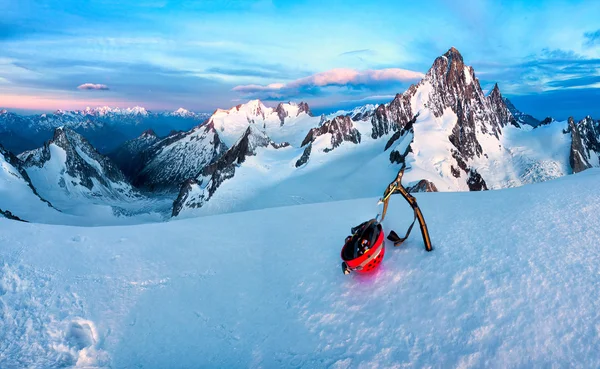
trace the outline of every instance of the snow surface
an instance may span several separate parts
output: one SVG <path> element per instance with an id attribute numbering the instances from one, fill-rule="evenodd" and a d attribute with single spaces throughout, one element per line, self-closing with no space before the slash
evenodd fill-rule
<path id="1" fill-rule="evenodd" d="M 600 169 L 590 169 L 581 173 L 534 185 L 497 191 L 416 194 L 430 229 L 435 251 L 425 252 L 418 230 L 399 249 L 389 245 L 382 268 L 368 276 L 341 274 L 339 251 L 350 228 L 376 214 L 376 198 L 277 208 L 147 225 L 91 228 L 20 223 L 0 218 L 0 368 L 101 367 L 105 368 L 276 367 L 388 368 L 401 367 L 553 367 L 590 368 L 600 366 L 600 303 L 598 298 L 600 266 L 600 198 L 597 194 Z M 401 198 L 393 198 L 383 229 L 402 231 L 412 219 L 410 209 Z"/>

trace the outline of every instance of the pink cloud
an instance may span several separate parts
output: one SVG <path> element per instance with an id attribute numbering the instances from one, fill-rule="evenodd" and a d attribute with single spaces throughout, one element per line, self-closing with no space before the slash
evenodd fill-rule
<path id="1" fill-rule="evenodd" d="M 108 86 L 103 84 L 84 83 L 84 84 L 79 85 L 77 88 L 83 90 L 109 90 Z"/>
<path id="2" fill-rule="evenodd" d="M 360 71 L 347 68 L 337 68 L 302 78 L 286 83 L 275 83 L 267 85 L 242 85 L 234 87 L 233 91 L 239 92 L 244 94 L 261 93 L 283 93 L 284 91 L 299 90 L 303 88 L 335 86 L 369 86 L 386 83 L 414 82 L 424 77 L 424 73 L 397 68 L 392 68 L 376 70 L 366 70 Z"/>

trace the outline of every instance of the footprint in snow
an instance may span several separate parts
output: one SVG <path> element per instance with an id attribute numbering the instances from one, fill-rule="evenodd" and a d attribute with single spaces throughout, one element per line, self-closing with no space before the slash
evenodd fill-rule
<path id="1" fill-rule="evenodd" d="M 85 348 L 93 345 L 96 343 L 95 330 L 92 322 L 84 320 L 79 320 L 77 321 L 73 321 L 69 326 L 66 337 L 70 345 L 78 350 L 81 350 Z"/>
<path id="2" fill-rule="evenodd" d="M 79 235 L 77 235 L 71 238 L 72 243 L 73 242 L 80 243 L 85 241 L 86 239 L 86 237 Z"/>

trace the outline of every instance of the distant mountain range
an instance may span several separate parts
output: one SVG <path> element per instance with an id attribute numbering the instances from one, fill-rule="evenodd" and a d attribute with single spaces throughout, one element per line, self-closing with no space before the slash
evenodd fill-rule
<path id="1" fill-rule="evenodd" d="M 474 191 L 512 187 L 556 178 L 600 165 L 600 121 L 592 119 L 556 121 L 549 117 L 541 121 L 520 111 L 502 95 L 498 84 L 486 95 L 482 90 L 473 68 L 465 64 L 459 51 L 452 48 L 436 59 L 423 79 L 386 104 L 361 106 L 349 111 L 339 111 L 328 115 L 314 116 L 306 103 L 283 103 L 269 108 L 256 99 L 227 110 L 217 109 L 210 117 L 179 110 L 172 113 L 151 113 L 141 108 L 123 110 L 101 109 L 28 117 L 22 117 L 6 112 L 0 112 L 0 126 L 19 127 L 6 130 L 3 143 L 7 148 L 53 138 L 17 157 L 4 150 L 0 152 L 6 164 L 3 169 L 12 186 L 48 202 L 64 211 L 70 198 L 85 198 L 106 202 L 131 201 L 155 194 L 167 194 L 173 198 L 172 216 L 183 217 L 301 203 L 377 196 L 395 175 L 401 165 L 406 164 L 405 185 L 413 191 Z M 0 200 L 0 209 L 18 217 L 28 215 L 13 203 L 5 204 Z M 191 125 L 185 130 L 166 132 L 178 126 Z M 164 136 L 155 130 L 160 125 Z"/>
<path id="2" fill-rule="evenodd" d="M 85 136 L 88 141 L 101 152 L 107 153 L 113 150 L 125 141 L 136 137 L 146 130 L 153 129 L 159 136 L 165 136 L 174 131 L 186 131 L 206 120 L 211 115 L 204 113 L 194 113 L 181 108 L 173 112 L 151 112 L 141 107 L 128 108 L 124 109 L 119 108 L 99 107 L 99 108 L 71 111 L 65 111 L 59 110 L 51 114 L 45 114 L 24 116 L 9 112 L 4 109 L 0 111 L 0 143 L 7 149 L 15 153 L 19 153 L 41 146 L 53 133 L 54 129 L 61 127 L 69 128 Z"/>

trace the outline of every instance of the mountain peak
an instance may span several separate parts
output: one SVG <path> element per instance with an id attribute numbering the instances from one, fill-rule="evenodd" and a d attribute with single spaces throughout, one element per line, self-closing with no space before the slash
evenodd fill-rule
<path id="1" fill-rule="evenodd" d="M 188 110 L 184 108 L 181 107 L 176 110 L 172 112 L 172 116 L 173 115 L 184 117 L 194 114 Z"/>
<path id="2" fill-rule="evenodd" d="M 298 104 L 299 110 L 298 114 L 304 112 L 310 116 L 314 116 L 313 115 L 307 102 L 301 102 Z"/>
<path id="3" fill-rule="evenodd" d="M 502 98 L 502 95 L 499 89 L 498 84 L 499 83 L 495 83 L 495 84 L 489 95 L 490 96 L 492 96 L 492 98 Z"/>
<path id="4" fill-rule="evenodd" d="M 443 56 L 444 56 L 449 59 L 450 63 L 455 62 L 463 63 L 463 58 L 461 54 L 455 47 L 451 47 Z"/>
<path id="5" fill-rule="evenodd" d="M 142 133 L 140 137 L 142 138 L 153 137 L 157 137 L 157 136 L 153 129 L 147 129 Z"/>

